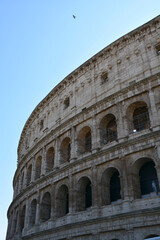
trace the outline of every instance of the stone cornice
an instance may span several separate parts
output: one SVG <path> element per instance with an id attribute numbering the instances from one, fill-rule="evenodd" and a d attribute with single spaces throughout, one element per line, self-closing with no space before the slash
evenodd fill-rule
<path id="1" fill-rule="evenodd" d="M 153 211 L 158 217 L 158 215 L 160 212 L 160 207 L 156 207 L 153 209 L 144 209 L 140 210 L 123 212 L 123 216 L 122 213 L 107 216 L 99 217 L 95 216 L 95 218 L 88 219 L 71 223 L 65 224 L 61 226 L 44 230 L 40 232 L 33 233 L 26 235 L 22 236 L 22 239 L 30 239 L 36 237 L 37 235 L 40 236 L 46 235 L 55 232 L 57 233 L 57 231 L 64 231 L 68 228 L 69 229 L 74 227 L 75 229 L 75 226 L 81 227 L 85 225 L 86 226 L 87 226 L 94 223 L 101 223 L 105 222 L 107 224 L 108 222 L 115 221 L 119 221 L 117 220 L 122 219 L 126 222 L 128 221 L 135 216 L 141 217 L 143 218 L 148 216 L 148 217 L 153 215 Z M 86 232 L 85 236 L 91 236 L 92 234 L 93 233 L 88 233 Z M 106 229 L 100 230 L 101 233 L 106 232 Z M 73 213 L 75 216 L 80 213 Z M 98 211 L 101 209 L 97 208 Z M 125 231 L 125 226 L 124 229 Z M 122 227 L 121 230 L 123 229 Z M 102 206 L 101 208 L 103 208 Z M 64 239 L 63 237 L 62 239 Z"/>
<path id="2" fill-rule="evenodd" d="M 85 73 L 87 71 L 92 68 L 93 68 L 96 63 L 96 62 L 100 61 L 110 55 L 112 51 L 116 50 L 121 49 L 134 39 L 138 40 L 139 39 L 147 33 L 152 33 L 153 30 L 154 32 L 154 28 L 159 25 L 160 20 L 160 16 L 157 16 L 157 17 L 148 22 L 123 36 L 106 47 L 99 52 L 84 63 L 72 72 L 65 78 L 55 87 L 54 87 L 48 95 L 41 101 L 33 111 L 25 124 L 21 134 L 18 148 L 18 152 L 19 152 L 23 137 L 24 139 L 26 132 L 26 131 L 28 127 L 35 117 L 36 116 L 38 115 L 40 110 L 46 105 L 50 102 L 53 97 L 54 96 L 58 94 L 59 95 L 62 90 L 63 88 L 64 90 L 64 86 L 68 85 L 74 82 L 75 78 L 79 77 Z"/>

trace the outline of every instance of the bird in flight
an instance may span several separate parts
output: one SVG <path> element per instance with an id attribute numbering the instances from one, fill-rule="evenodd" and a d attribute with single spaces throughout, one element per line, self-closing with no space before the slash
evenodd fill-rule
<path id="1" fill-rule="evenodd" d="M 76 17 L 74 14 L 73 16 L 74 20 Z"/>

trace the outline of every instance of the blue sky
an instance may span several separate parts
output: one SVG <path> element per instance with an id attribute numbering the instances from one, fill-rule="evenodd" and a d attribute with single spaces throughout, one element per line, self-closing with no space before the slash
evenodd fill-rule
<path id="1" fill-rule="evenodd" d="M 155 17 L 160 14 L 160 4 L 159 0 L 136 0 L 132 1 L 126 0 L 56 0 L 0 0 L 0 99 L 1 107 L 0 128 L 1 132 L 0 145 L 0 189 L 1 193 L 0 202 L 0 240 L 5 239 L 7 223 L 7 210 L 12 200 L 13 191 L 12 188 L 12 182 L 17 163 L 17 147 L 21 132 L 27 119 L 35 107 L 47 94 L 51 89 L 67 75 L 92 56 L 109 44 L 118 38 Z M 71 16 L 76 14 L 76 20 Z"/>

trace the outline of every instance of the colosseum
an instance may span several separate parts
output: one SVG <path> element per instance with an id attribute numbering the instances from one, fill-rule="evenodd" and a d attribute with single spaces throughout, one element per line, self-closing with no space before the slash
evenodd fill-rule
<path id="1" fill-rule="evenodd" d="M 115 41 L 77 68 L 57 85 L 35 108 L 26 122 L 21 135 L 18 148 L 18 163 L 13 182 L 14 193 L 13 200 L 8 210 L 8 223 L 7 240 L 98 240 L 130 240 L 159 239 L 160 233 L 160 16 L 157 17 Z"/>

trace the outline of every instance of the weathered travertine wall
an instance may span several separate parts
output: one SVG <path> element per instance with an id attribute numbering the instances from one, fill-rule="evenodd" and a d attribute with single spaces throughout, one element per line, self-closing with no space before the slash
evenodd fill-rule
<path id="1" fill-rule="evenodd" d="M 39 104 L 32 113 L 26 123 L 21 135 L 18 150 L 18 165 L 13 181 L 14 197 L 8 211 L 8 226 L 7 239 L 47 239 L 64 239 L 83 240 L 88 239 L 105 240 L 119 239 L 128 240 L 132 239 L 139 240 L 152 235 L 160 235 L 160 113 L 160 15 L 154 19 L 117 40 L 87 61 L 68 76 L 53 89 Z"/>

